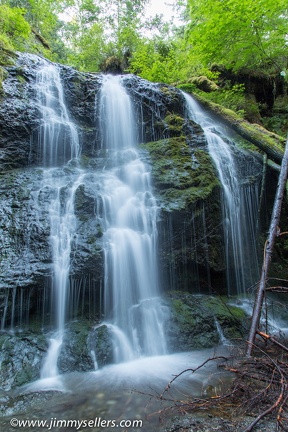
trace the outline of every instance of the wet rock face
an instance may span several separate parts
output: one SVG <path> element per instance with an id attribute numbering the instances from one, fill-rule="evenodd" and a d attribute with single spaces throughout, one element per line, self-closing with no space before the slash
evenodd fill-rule
<path id="1" fill-rule="evenodd" d="M 0 122 L 1 126 L 0 145 L 0 167 L 1 171 L 13 168 L 27 166 L 29 162 L 32 129 L 36 129 L 39 122 L 39 113 L 35 101 L 35 71 L 31 63 L 28 68 L 24 61 L 14 66 L 10 66 L 6 68 L 8 73 L 3 83 L 3 93 L 0 106 Z M 35 58 L 35 64 L 40 61 Z"/>
<path id="2" fill-rule="evenodd" d="M 203 131 L 200 126 L 185 117 L 185 106 L 183 94 L 175 88 L 162 84 L 150 83 L 135 76 L 124 75 L 123 82 L 133 102 L 138 129 L 138 138 L 141 157 L 151 166 L 153 189 L 159 205 L 158 230 L 159 256 L 163 286 L 169 289 L 182 289 L 205 292 L 212 276 L 214 287 L 223 287 L 225 268 L 221 226 L 220 187 L 207 147 Z M 2 328 L 20 322 L 23 312 L 27 323 L 29 315 L 40 315 L 44 305 L 49 304 L 53 271 L 49 206 L 55 192 L 42 182 L 44 176 L 38 154 L 37 141 L 43 119 L 37 98 L 35 85 L 37 68 L 47 61 L 36 56 L 21 54 L 13 66 L 6 67 L 0 104 L 0 222 L 0 311 L 2 315 Z M 104 255 L 103 250 L 103 211 L 96 176 L 111 168 L 113 163 L 101 149 L 101 145 L 98 121 L 100 104 L 99 95 L 102 79 L 102 75 L 77 72 L 69 67 L 59 65 L 60 74 L 69 118 L 75 125 L 79 136 L 81 151 L 77 169 L 85 171 L 85 179 L 77 186 L 74 199 L 76 230 L 71 243 L 70 266 L 70 286 L 81 292 L 81 301 L 88 311 L 84 313 L 86 319 L 99 312 L 100 294 L 103 284 Z M 64 168 L 71 185 L 75 179 L 75 160 Z M 82 308 L 78 305 L 70 315 L 74 318 Z M 66 348 L 68 359 L 74 348 L 68 344 Z M 70 366 L 62 360 L 62 370 L 68 370 Z M 91 294 L 97 307 L 91 307 Z M 63 207 L 65 203 L 65 187 L 63 187 Z M 59 177 L 64 171 L 59 167 Z M 87 357 L 85 364 L 90 364 Z"/>
<path id="3" fill-rule="evenodd" d="M 89 350 L 87 341 L 90 328 L 89 323 L 85 320 L 70 322 L 66 329 L 63 342 L 57 364 L 59 373 L 64 373 L 73 371 L 82 372 L 94 370 L 93 358 Z"/>
<path id="4" fill-rule="evenodd" d="M 1 173 L 0 194 L 0 297 L 1 327 L 12 326 L 16 322 L 26 323 L 31 310 L 36 310 L 38 300 L 42 297 L 46 279 L 51 273 L 51 253 L 49 245 L 49 224 L 48 215 L 41 214 L 38 208 L 39 204 L 35 198 L 35 194 L 42 174 L 33 168 L 9 170 Z"/>
<path id="5" fill-rule="evenodd" d="M 8 390 L 25 384 L 39 378 L 43 359 L 47 350 L 47 345 L 46 338 L 42 335 L 30 332 L 29 332 L 12 335 L 8 334 L 1 334 L 0 339 L 0 344 L 1 348 L 0 352 L 1 368 L 0 372 L 1 390 Z"/>

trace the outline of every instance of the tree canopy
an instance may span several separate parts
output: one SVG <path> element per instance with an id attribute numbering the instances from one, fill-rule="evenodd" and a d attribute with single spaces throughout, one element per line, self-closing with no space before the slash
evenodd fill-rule
<path id="1" fill-rule="evenodd" d="M 287 35 L 288 3 L 284 0 L 253 0 L 188 0 L 187 5 L 189 12 L 189 22 L 186 29 L 186 38 L 193 51 L 206 66 L 216 63 L 221 63 L 235 70 L 242 68 L 252 68 L 264 66 L 273 66 L 281 70 L 287 66 Z"/>
<path id="2" fill-rule="evenodd" d="M 273 70 L 285 75 L 287 71 L 287 48 L 288 38 L 287 29 L 288 7 L 286 0 L 220 0 L 173 0 L 174 7 L 181 11 L 182 23 L 176 25 L 158 16 L 147 19 L 147 12 L 151 0 L 59 0 L 0 0 L 1 15 L 0 22 L 0 38 L 2 46 L 36 52 L 42 52 L 50 58 L 76 67 L 82 70 L 94 72 L 100 71 L 107 57 L 116 56 L 126 71 L 135 73 L 150 80 L 171 83 L 189 78 L 191 75 L 212 74 L 211 67 L 214 63 L 221 64 L 235 72 L 243 68 L 254 70 L 258 68 L 266 71 Z M 38 40 L 33 39 L 32 34 L 38 36 Z"/>

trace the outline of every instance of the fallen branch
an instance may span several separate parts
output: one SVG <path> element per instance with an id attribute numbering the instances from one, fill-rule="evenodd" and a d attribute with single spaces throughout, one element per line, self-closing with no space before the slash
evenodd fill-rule
<path id="1" fill-rule="evenodd" d="M 264 290 L 267 292 L 267 291 L 282 292 L 288 292 L 288 287 L 279 286 L 275 286 L 273 287 L 268 287 Z"/>
<path id="2" fill-rule="evenodd" d="M 164 393 L 169 391 L 173 382 L 182 375 L 187 372 L 192 372 L 192 374 L 203 367 L 209 362 L 221 359 L 227 361 L 228 359 L 227 357 L 221 356 L 216 356 L 218 357 L 209 358 L 200 365 L 194 369 L 192 368 L 188 368 L 182 371 L 176 375 L 174 377 L 167 385 L 166 387 L 160 396 L 160 399 L 162 399 L 164 395 Z"/>
<path id="3" fill-rule="evenodd" d="M 259 331 L 257 331 L 257 334 L 261 336 L 263 339 L 271 341 L 274 344 L 278 346 L 285 351 L 288 352 L 288 348 L 279 342 L 273 337 L 263 332 Z"/>
<path id="4" fill-rule="evenodd" d="M 280 382 L 281 384 L 281 388 L 280 393 L 276 401 L 270 407 L 260 414 L 257 417 L 245 430 L 244 432 L 248 432 L 252 431 L 253 427 L 262 419 L 273 411 L 280 405 L 277 418 L 278 420 L 279 415 L 279 411 L 282 410 L 287 398 L 286 397 L 284 398 L 285 393 L 286 395 L 287 389 L 287 382 L 285 377 L 281 369 L 273 359 L 265 352 L 261 350 L 268 359 L 272 362 L 275 367 L 281 378 Z"/>

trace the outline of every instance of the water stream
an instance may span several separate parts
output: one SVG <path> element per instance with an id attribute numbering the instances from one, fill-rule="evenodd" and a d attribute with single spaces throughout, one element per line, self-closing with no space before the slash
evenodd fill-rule
<path id="1" fill-rule="evenodd" d="M 103 80 L 99 103 L 100 119 L 100 128 L 102 132 L 102 146 L 115 162 L 115 168 L 106 172 L 101 195 L 101 200 L 103 209 L 105 262 L 104 311 L 105 319 L 109 322 L 113 337 L 115 362 L 127 361 L 142 355 L 148 356 L 164 354 L 166 350 L 164 327 L 167 310 L 161 303 L 159 297 L 160 291 L 156 253 L 157 241 L 157 220 L 158 208 L 150 187 L 150 173 L 148 168 L 140 159 L 137 149 L 137 132 L 132 103 L 121 82 L 121 77 L 115 76 L 107 76 Z"/>
<path id="2" fill-rule="evenodd" d="M 58 67 L 48 63 L 38 69 L 36 81 L 37 98 L 42 116 L 42 122 L 38 136 L 38 151 L 39 163 L 43 170 L 43 177 L 41 186 L 37 193 L 39 204 L 46 200 L 45 207 L 48 211 L 50 224 L 50 240 L 53 269 L 51 288 L 52 292 L 52 314 L 55 330 L 49 341 L 49 349 L 41 373 L 41 378 L 49 378 L 58 375 L 57 362 L 63 339 L 66 318 L 67 302 L 69 294 L 69 278 L 71 245 L 76 229 L 76 220 L 74 212 L 74 198 L 76 190 L 83 180 L 83 172 L 75 166 L 73 176 L 64 167 L 68 167 L 70 160 L 79 158 L 80 150 L 79 141 L 76 127 L 69 117 L 64 98 L 64 94 Z"/>
<path id="3" fill-rule="evenodd" d="M 237 163 L 237 153 L 241 158 L 241 154 L 220 123 L 212 119 L 190 95 L 183 93 L 186 101 L 188 112 L 188 116 L 197 123 L 201 125 L 204 131 L 208 145 L 209 152 L 214 162 L 222 188 L 222 208 L 224 241 L 227 284 L 227 290 L 229 294 L 245 295 L 250 287 L 258 280 L 259 274 L 259 266 L 257 246 L 257 226 L 258 206 L 257 206 L 259 194 L 258 183 L 254 181 L 249 184 L 243 184 L 244 177 Z M 248 173 L 251 177 L 256 173 L 250 172 L 245 172 L 245 179 Z"/>

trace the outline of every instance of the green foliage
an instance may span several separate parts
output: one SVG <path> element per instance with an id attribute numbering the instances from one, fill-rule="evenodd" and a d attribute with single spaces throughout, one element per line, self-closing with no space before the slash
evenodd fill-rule
<path id="1" fill-rule="evenodd" d="M 205 98 L 213 102 L 223 106 L 232 110 L 242 117 L 244 117 L 246 105 L 246 100 L 244 92 L 245 92 L 245 86 L 242 84 L 237 84 L 228 88 L 224 89 L 220 89 L 216 91 L 209 93 L 205 93 Z"/>
<path id="2" fill-rule="evenodd" d="M 155 37 L 152 39 L 142 39 L 141 43 L 139 43 L 134 53 L 130 62 L 130 71 L 137 74 L 146 79 L 152 81 L 157 82 L 172 83 L 185 78 L 187 73 L 186 72 L 184 54 L 181 50 L 183 46 L 180 46 L 171 38 L 164 40 L 159 37 Z"/>
<path id="3" fill-rule="evenodd" d="M 138 44 L 139 40 L 139 34 L 141 27 L 141 17 L 147 0 L 133 0 L 120 2 L 115 0 L 111 1 L 105 0 L 101 0 L 95 5 L 92 0 L 74 0 L 71 7 L 73 19 L 69 22 L 65 24 L 63 31 L 64 36 L 71 48 L 68 57 L 69 63 L 83 70 L 90 71 L 99 71 L 106 57 L 116 56 L 124 67 L 128 66 L 128 60 Z"/>
<path id="4" fill-rule="evenodd" d="M 281 70 L 287 63 L 287 24 L 288 8 L 286 0 L 255 0 L 251 3 L 251 0 L 188 0 L 190 23 L 186 30 L 187 42 L 202 64 L 209 65 L 215 62 L 227 65 L 236 71 L 243 67 L 253 68 L 265 65 Z"/>
<path id="5" fill-rule="evenodd" d="M 84 32 L 80 34 L 77 40 L 74 40 L 74 51 L 71 51 L 68 55 L 68 62 L 80 70 L 87 71 L 98 71 L 101 63 L 104 57 L 104 38 L 103 29 L 101 25 L 95 22 L 91 27 Z"/>
<path id="6" fill-rule="evenodd" d="M 11 8 L 6 5 L 0 5 L 0 47 L 10 50 L 15 49 L 19 50 L 23 48 L 25 42 L 28 38 L 30 34 L 30 27 L 28 23 L 24 18 L 25 10 L 18 8 Z"/>

